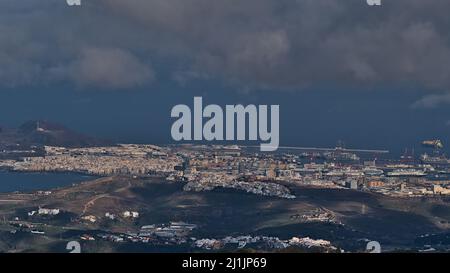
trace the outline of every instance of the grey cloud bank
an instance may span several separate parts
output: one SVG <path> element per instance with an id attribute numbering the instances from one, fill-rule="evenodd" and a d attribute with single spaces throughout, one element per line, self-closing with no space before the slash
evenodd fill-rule
<path id="1" fill-rule="evenodd" d="M 419 86 L 425 90 L 434 91 L 449 90 L 448 66 L 450 59 L 450 20 L 447 14 L 450 9 L 450 2 L 443 0 L 408 0 L 384 1 L 382 7 L 374 8 L 359 0 L 278 0 L 219 1 L 197 0 L 113 0 L 83 1 L 83 6 L 74 8 L 59 0 L 39 1 L 25 0 L 21 1 L 5 0 L 0 5 L 0 79 L 3 86 L 34 85 L 66 81 L 78 86 L 92 86 L 104 89 L 129 89 L 150 84 L 157 79 L 161 69 L 155 63 L 164 63 L 173 77 L 186 84 L 192 79 L 216 79 L 232 86 L 251 89 L 300 89 L 317 86 L 334 86 L 344 88 L 374 89 L 380 86 Z"/>
<path id="2" fill-rule="evenodd" d="M 412 106 L 412 108 L 435 108 L 441 105 L 446 104 L 450 104 L 450 93 L 445 93 L 441 94 L 434 94 L 425 96 L 421 99 L 415 102 Z"/>
<path id="3" fill-rule="evenodd" d="M 70 65 L 67 72 L 74 82 L 83 85 L 93 85 L 105 88 L 115 88 L 124 89 L 142 85 L 154 79 L 154 73 L 150 65 L 141 63 L 138 58 L 126 51 L 115 48 L 87 48 L 81 52 L 81 56 Z"/>

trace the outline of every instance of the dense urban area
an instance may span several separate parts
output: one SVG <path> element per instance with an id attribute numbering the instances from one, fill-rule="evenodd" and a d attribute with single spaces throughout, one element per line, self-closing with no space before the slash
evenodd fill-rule
<path id="1" fill-rule="evenodd" d="M 184 189 L 188 191 L 205 191 L 220 187 L 242 190 L 256 194 L 274 196 L 285 198 L 295 198 L 288 189 L 277 182 L 289 183 L 327 188 L 346 188 L 354 190 L 371 191 L 393 196 L 408 197 L 443 195 L 450 194 L 448 175 L 450 171 L 450 161 L 443 155 L 439 153 L 440 141 L 434 140 L 427 145 L 437 145 L 430 155 L 423 153 L 418 160 L 405 153 L 399 160 L 377 159 L 377 156 L 388 152 L 376 150 L 361 150 L 368 154 L 373 153 L 373 159 L 365 161 L 350 150 L 340 147 L 323 152 L 296 152 L 294 147 L 285 147 L 286 152 L 274 153 L 258 153 L 247 147 L 229 146 L 178 145 L 162 147 L 151 145 L 124 144 L 110 147 L 70 148 L 44 146 L 45 156 L 36 156 L 24 157 L 19 160 L 0 160 L 0 168 L 21 172 L 73 172 L 99 176 L 126 175 L 136 177 L 160 176 L 172 181 L 180 181 L 187 182 Z"/>
<path id="2" fill-rule="evenodd" d="M 169 145 L 165 146 L 126 144 L 96 147 L 70 148 L 53 146 L 32 147 L 28 150 L 2 150 L 9 157 L 0 160 L 0 167 L 3 171 L 34 173 L 77 173 L 92 176 L 97 179 L 66 188 L 1 194 L 3 224 L 1 230 L 9 233 L 10 239 L 25 233 L 31 236 L 54 236 L 61 233 L 61 229 L 72 230 L 75 234 L 68 237 L 88 242 L 99 241 L 115 244 L 127 243 L 148 244 L 155 246 L 184 246 L 205 251 L 250 248 L 270 250 L 297 248 L 316 251 L 335 252 L 345 250 L 322 238 L 298 237 L 280 238 L 276 236 L 236 233 L 220 237 L 204 237 L 194 232 L 203 226 L 200 222 L 189 223 L 176 218 L 166 222 L 142 220 L 146 205 L 138 205 L 125 202 L 115 206 L 112 199 L 123 200 L 123 196 L 119 194 L 128 190 L 137 183 L 153 179 L 161 179 L 162 183 L 182 185 L 182 191 L 189 193 L 211 192 L 219 189 L 240 192 L 273 200 L 295 200 L 298 196 L 290 189 L 297 187 L 363 192 L 403 200 L 422 198 L 439 199 L 450 194 L 450 181 L 446 178 L 450 171 L 450 162 L 442 152 L 443 144 L 439 139 L 421 143 L 429 151 L 416 158 L 407 152 L 398 159 L 391 159 L 387 150 L 351 150 L 339 146 L 331 149 L 313 148 L 283 147 L 276 153 L 262 153 L 252 147 L 246 146 L 199 145 Z M 346 227 L 332 210 L 320 206 L 289 214 L 289 220 L 298 223 L 318 223 L 341 227 Z M 95 208 L 101 200 L 110 198 L 112 203 Z M 77 206 L 76 200 L 83 200 L 83 205 Z M 440 225 L 445 228 L 449 224 L 441 221 Z M 250 198 L 243 194 L 242 199 Z M 112 195 L 109 186 L 114 189 Z"/>

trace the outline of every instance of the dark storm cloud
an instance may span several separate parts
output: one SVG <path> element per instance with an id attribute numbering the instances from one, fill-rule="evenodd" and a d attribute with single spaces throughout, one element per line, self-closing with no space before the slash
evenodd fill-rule
<path id="1" fill-rule="evenodd" d="M 148 64 L 144 65 L 134 56 L 128 52 L 117 48 L 84 48 L 78 57 L 71 64 L 59 68 L 55 68 L 50 71 L 54 73 L 54 76 L 58 76 L 64 79 L 70 79 L 80 87 L 90 86 L 99 87 L 103 89 L 126 89 L 146 84 L 154 79 L 154 75 L 153 71 Z"/>
<path id="2" fill-rule="evenodd" d="M 126 89 L 147 84 L 158 77 L 159 67 L 150 64 L 165 63 L 173 78 L 185 84 L 191 79 L 216 79 L 241 88 L 300 89 L 307 87 L 327 85 L 351 88 L 371 89 L 384 86 L 419 87 L 436 92 L 450 90 L 450 79 L 448 75 L 450 60 L 450 20 L 447 13 L 450 8 L 450 0 L 404 0 L 384 1 L 381 8 L 368 7 L 364 0 L 232 0 L 222 1 L 198 0 L 84 0 L 82 8 L 68 8 L 62 0 L 40 1 L 18 1 L 6 0 L 1 3 L 0 36 L 0 79 L 4 85 L 31 84 L 56 81 L 71 81 L 78 85 L 91 85 L 114 89 L 121 88 Z"/>
<path id="3" fill-rule="evenodd" d="M 122 44 L 114 43 L 114 39 L 122 40 L 123 36 L 119 31 L 116 35 L 110 28 L 116 25 L 110 16 L 106 17 L 93 8 L 88 10 L 74 10 L 65 5 L 65 1 L 52 0 L 48 1 L 8 1 L 0 2 L 0 84 L 7 87 L 49 85 L 49 84 L 69 82 L 79 87 L 96 87 L 100 89 L 128 89 L 151 83 L 154 79 L 154 72 L 148 57 L 141 60 L 126 43 Z M 130 29 L 120 31 L 126 33 Z"/>

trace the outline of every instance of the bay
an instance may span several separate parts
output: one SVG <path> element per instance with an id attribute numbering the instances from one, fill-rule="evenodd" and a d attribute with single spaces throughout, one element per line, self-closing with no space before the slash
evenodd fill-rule
<path id="1" fill-rule="evenodd" d="M 30 173 L 20 172 L 0 171 L 0 192 L 6 193 L 7 192 L 16 192 L 14 191 L 27 192 L 41 190 L 48 190 L 60 187 L 64 187 L 94 179 L 97 177 L 75 173 L 64 173 L 42 172 L 34 172 Z"/>

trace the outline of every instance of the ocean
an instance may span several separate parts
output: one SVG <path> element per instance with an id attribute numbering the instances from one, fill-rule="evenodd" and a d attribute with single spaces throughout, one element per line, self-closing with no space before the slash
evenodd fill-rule
<path id="1" fill-rule="evenodd" d="M 74 173 L 50 173 L 44 172 L 28 173 L 20 172 L 0 171 L 0 192 L 4 193 L 9 192 L 16 192 L 14 191 L 27 192 L 41 190 L 47 190 L 67 186 L 96 178 L 97 177 Z"/>

